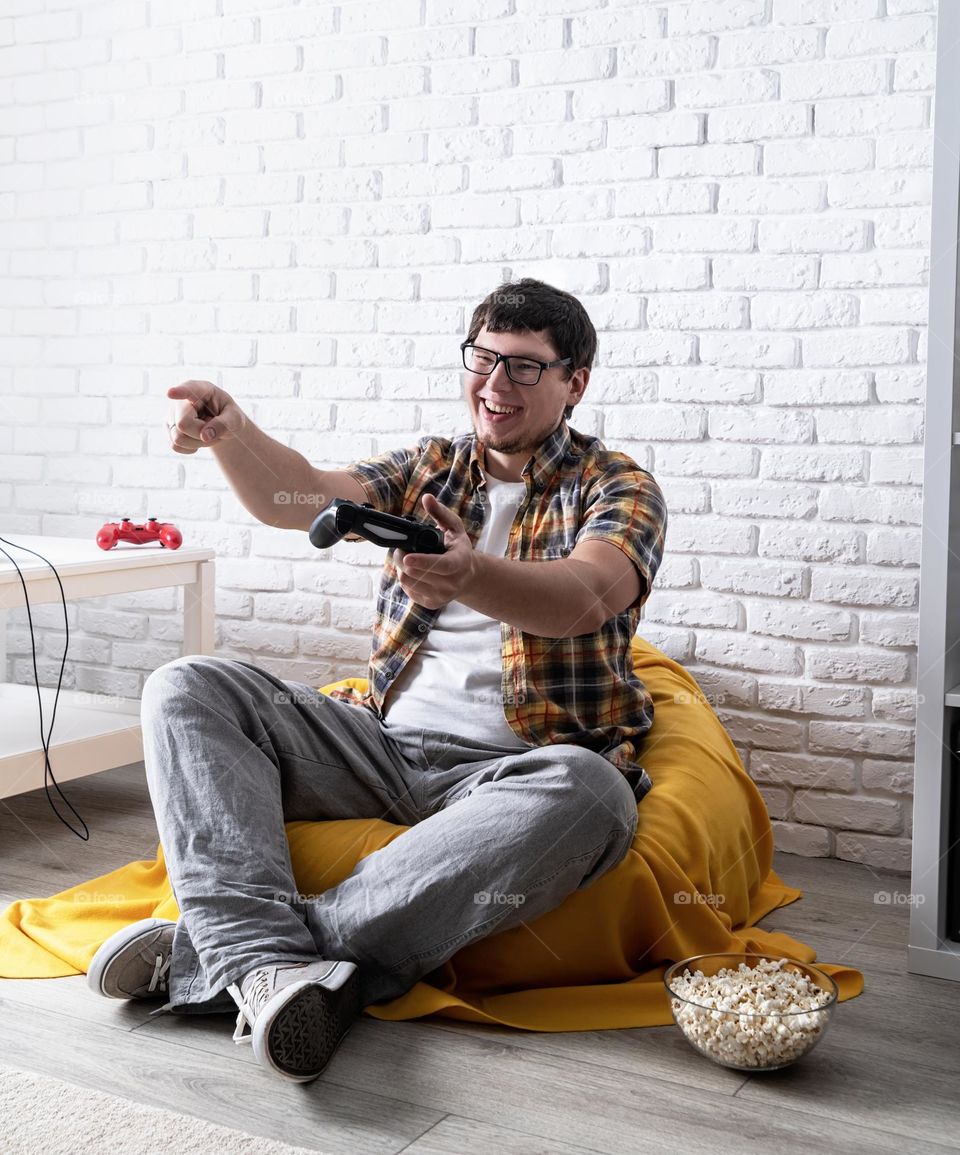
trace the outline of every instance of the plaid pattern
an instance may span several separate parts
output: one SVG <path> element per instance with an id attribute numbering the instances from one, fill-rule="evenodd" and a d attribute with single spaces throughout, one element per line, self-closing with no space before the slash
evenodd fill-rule
<path id="1" fill-rule="evenodd" d="M 598 631 L 567 638 L 539 637 L 502 622 L 503 706 L 507 723 L 518 736 L 531 744 L 572 743 L 595 750 L 624 772 L 639 802 L 653 782 L 637 761 L 638 749 L 654 718 L 651 695 L 634 673 L 630 644 L 662 556 L 667 517 L 663 496 L 654 478 L 624 454 L 606 449 L 599 439 L 571 430 L 564 418 L 523 469 L 528 492 L 511 528 L 505 557 L 516 560 L 548 561 L 567 557 L 579 542 L 593 538 L 612 542 L 632 560 L 642 579 L 640 593 L 633 606 L 606 621 Z M 482 446 L 472 432 L 451 439 L 425 435 L 412 447 L 389 451 L 345 468 L 363 484 L 369 502 L 380 511 L 423 518 L 421 495 L 427 491 L 461 518 L 474 545 L 483 526 L 486 483 L 481 470 Z M 366 693 L 349 686 L 331 691 L 333 697 L 373 709 L 381 717 L 385 694 L 440 612 L 412 603 L 398 582 L 392 551 L 388 551 L 378 594 Z"/>

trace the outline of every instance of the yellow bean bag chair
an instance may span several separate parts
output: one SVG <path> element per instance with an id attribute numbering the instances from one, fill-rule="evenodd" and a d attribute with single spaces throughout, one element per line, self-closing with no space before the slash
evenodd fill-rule
<path id="1" fill-rule="evenodd" d="M 641 754 L 654 785 L 639 805 L 639 823 L 633 845 L 619 865 L 536 920 L 471 943 L 397 999 L 367 1007 L 365 1013 L 379 1019 L 402 1020 L 432 1015 L 541 1031 L 562 1031 L 666 1025 L 673 1022 L 661 976 L 670 962 L 706 952 L 756 950 L 809 962 L 816 960 L 816 950 L 782 933 L 757 929 L 755 923 L 770 911 L 799 899 L 802 891 L 784 884 L 772 868 L 773 833 L 763 798 L 741 764 L 732 742 L 691 675 L 652 645 L 636 637 L 631 646 L 636 673 L 653 695 L 656 717 Z M 53 978 L 85 973 L 99 944 L 124 925 L 151 916 L 174 919 L 179 915 L 159 847 L 156 860 L 135 862 L 49 898 L 16 900 L 0 916 L 0 978 Z M 318 893 L 350 876 L 357 863 L 409 828 L 378 819 L 289 822 L 286 827 L 297 887 L 303 893 Z M 853 968 L 817 963 L 839 985 L 841 1001 L 863 990 L 863 975 Z M 341 685 L 366 686 L 365 679 L 346 679 L 320 688 L 322 693 Z M 693 896 L 691 901 L 675 900 L 677 893 Z"/>

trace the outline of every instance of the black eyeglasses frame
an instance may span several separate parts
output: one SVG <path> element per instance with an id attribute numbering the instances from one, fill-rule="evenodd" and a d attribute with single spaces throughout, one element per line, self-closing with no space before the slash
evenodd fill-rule
<path id="1" fill-rule="evenodd" d="M 470 341 L 464 341 L 460 346 L 464 368 L 469 372 L 473 372 L 486 376 L 492 374 L 500 362 L 504 362 L 507 375 L 512 382 L 532 388 L 538 384 L 544 371 L 551 368 L 572 363 L 573 357 L 568 357 L 549 362 L 540 361 L 535 358 L 518 355 L 503 355 L 497 352 L 478 345 Z M 540 372 L 535 382 L 518 381 L 510 372 L 510 363 L 512 359 L 524 360 L 539 366 Z M 495 357 L 494 363 L 488 373 L 481 373 L 467 365 L 466 356 L 466 348 L 476 348 Z"/>

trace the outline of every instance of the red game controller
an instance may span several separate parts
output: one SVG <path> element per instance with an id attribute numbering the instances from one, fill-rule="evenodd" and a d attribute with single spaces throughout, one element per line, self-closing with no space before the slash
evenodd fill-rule
<path id="1" fill-rule="evenodd" d="M 151 515 L 143 525 L 136 525 L 124 516 L 119 523 L 114 522 L 105 524 L 97 533 L 96 540 L 99 547 L 104 550 L 110 550 L 120 541 L 141 544 L 158 541 L 163 548 L 178 549 L 182 543 L 182 534 L 174 524 L 166 522 L 158 522 Z"/>

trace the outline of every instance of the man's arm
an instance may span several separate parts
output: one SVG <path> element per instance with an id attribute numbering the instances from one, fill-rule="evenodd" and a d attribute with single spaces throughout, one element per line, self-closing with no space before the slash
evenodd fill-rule
<path id="1" fill-rule="evenodd" d="M 445 553 L 438 555 L 408 553 L 395 549 L 393 559 L 403 591 L 416 603 L 433 610 L 456 600 L 482 614 L 538 636 L 557 638 L 596 632 L 607 619 L 634 604 L 646 588 L 642 573 L 629 555 L 617 545 L 596 536 L 580 541 L 568 558 L 548 561 L 531 561 L 500 558 L 475 550 L 460 517 L 430 494 L 422 496 L 423 511 L 444 531 Z"/>
<path id="2" fill-rule="evenodd" d="M 257 426 L 226 391 L 208 381 L 190 380 L 170 388 L 166 395 L 177 404 L 167 424 L 173 450 L 180 454 L 193 454 L 203 447 L 210 449 L 235 495 L 248 512 L 262 522 L 275 527 L 307 530 L 318 513 L 334 498 L 347 498 L 361 502 L 367 498 L 358 480 L 345 472 L 317 470 L 298 452 L 269 436 Z"/>
<path id="3" fill-rule="evenodd" d="M 533 635 L 548 637 L 572 637 L 597 631 L 607 619 L 632 605 L 640 594 L 641 580 L 634 565 L 622 551 L 609 542 L 593 540 L 580 543 L 569 558 L 549 561 L 515 561 L 475 551 L 475 578 L 457 600 L 476 611 L 505 622 Z"/>

